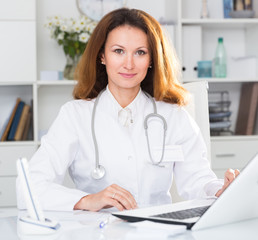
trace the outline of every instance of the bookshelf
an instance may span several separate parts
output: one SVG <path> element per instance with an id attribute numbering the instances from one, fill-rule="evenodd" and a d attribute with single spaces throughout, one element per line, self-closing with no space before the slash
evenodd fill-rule
<path id="1" fill-rule="evenodd" d="M 0 108 L 1 112 L 0 117 L 0 125 L 2 129 L 4 123 L 9 116 L 17 98 L 20 97 L 26 104 L 30 104 L 31 99 L 34 97 L 34 83 L 36 79 L 36 8 L 34 0 L 20 1 L 17 0 L 13 1 L 5 1 L 0 9 L 0 31 L 5 33 L 1 35 L 0 42 L 1 57 L 0 62 L 1 67 L 0 72 Z M 15 194 L 16 165 L 15 162 L 18 157 L 23 155 L 29 158 L 37 148 L 37 146 L 34 139 L 31 141 L 22 141 L 16 142 L 12 141 L 8 142 L 0 142 L 0 206 L 12 206 L 16 205 Z"/>
<path id="2" fill-rule="evenodd" d="M 29 160 L 40 145 L 40 138 L 47 130 L 55 118 L 60 108 L 63 103 L 72 99 L 72 90 L 77 81 L 63 80 L 61 81 L 36 81 L 32 82 L 22 81 L 7 82 L 7 81 L 0 82 L 0 108 L 2 111 L 1 118 L 1 122 L 4 122 L 9 115 L 18 96 L 27 104 L 31 104 L 31 99 L 33 99 L 33 128 L 34 136 L 32 140 L 26 141 L 8 141 L 0 142 L 0 153 L 1 157 L 0 164 L 0 206 L 15 206 L 16 204 L 15 182 L 16 178 L 16 172 L 15 163 L 16 159 L 22 156 L 26 156 Z M 6 188 L 6 184 L 11 187 Z"/>
<path id="3" fill-rule="evenodd" d="M 208 1 L 209 18 L 203 19 L 200 17 L 202 1 L 180 0 L 174 1 L 177 6 L 178 15 L 176 20 L 177 28 L 177 41 L 176 48 L 183 65 L 187 69 L 183 73 L 183 82 L 191 82 L 204 80 L 209 83 L 209 92 L 224 91 L 228 91 L 231 103 L 230 108 L 231 113 L 230 119 L 231 123 L 230 130 L 233 134 L 229 134 L 226 136 L 211 136 L 211 152 L 212 168 L 219 177 L 223 177 L 225 170 L 230 167 L 242 169 L 251 157 L 257 152 L 258 140 L 258 116 L 255 121 L 256 128 L 251 135 L 236 135 L 237 118 L 240 113 L 238 108 L 241 104 L 241 92 L 242 86 L 246 83 L 252 83 L 254 84 L 258 82 L 258 73 L 253 77 L 240 77 L 235 74 L 236 69 L 232 58 L 240 56 L 253 56 L 257 58 L 257 69 L 258 65 L 258 50 L 257 46 L 258 26 L 258 1 L 253 1 L 253 5 L 256 15 L 254 18 L 242 19 L 225 19 L 223 15 L 223 1 L 212 0 Z M 223 37 L 228 59 L 228 78 L 197 78 L 197 73 L 194 69 L 197 65 L 197 61 L 206 60 L 212 60 L 214 56 L 218 37 Z M 186 37 L 191 35 L 191 39 Z"/>
<path id="4" fill-rule="evenodd" d="M 10 2 L 6 0 L 0 9 L 0 30 L 5 33 L 0 39 L 0 44 L 1 56 L 0 63 L 2 67 L 0 69 L 0 128 L 2 129 L 5 122 L 10 115 L 18 96 L 26 104 L 32 104 L 33 114 L 33 139 L 25 141 L 8 141 L 0 142 L 0 206 L 16 206 L 16 200 L 15 186 L 16 176 L 16 158 L 23 156 L 30 159 L 39 146 L 41 135 L 45 133 L 55 118 L 60 108 L 63 103 L 72 99 L 72 91 L 76 82 L 68 80 L 56 81 L 38 81 L 39 70 L 37 68 L 37 61 L 41 61 L 38 55 L 37 42 L 38 42 L 37 29 L 38 23 L 36 17 L 37 6 L 35 0 L 28 0 L 24 1 L 14 0 Z M 39 25 L 43 27 L 43 23 L 40 22 Z"/>

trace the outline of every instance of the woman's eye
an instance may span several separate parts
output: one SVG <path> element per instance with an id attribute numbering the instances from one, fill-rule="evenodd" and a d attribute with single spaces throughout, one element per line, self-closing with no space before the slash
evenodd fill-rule
<path id="1" fill-rule="evenodd" d="M 146 52 L 142 50 L 138 50 L 136 53 L 136 55 L 145 55 L 146 53 Z"/>
<path id="2" fill-rule="evenodd" d="M 119 54 L 123 54 L 125 52 L 121 49 L 115 49 L 115 51 L 114 52 Z"/>

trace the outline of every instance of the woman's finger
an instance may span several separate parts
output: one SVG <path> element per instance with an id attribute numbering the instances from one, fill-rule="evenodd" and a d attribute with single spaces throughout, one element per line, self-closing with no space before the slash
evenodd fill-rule
<path id="1" fill-rule="evenodd" d="M 125 203 L 127 207 L 126 209 L 130 209 L 138 207 L 137 206 L 137 204 L 134 198 L 130 192 L 115 184 L 112 184 L 111 187 L 114 192 L 113 193 L 112 198 L 114 194 L 114 193 L 119 194 L 119 200 L 124 203 Z M 129 202 L 130 206 L 128 206 L 127 202 Z"/>
<path id="2" fill-rule="evenodd" d="M 124 197 L 123 194 L 118 193 L 113 197 L 115 198 L 111 198 L 117 201 L 122 205 L 123 205 L 124 208 L 128 210 L 133 209 L 134 207 L 128 199 L 129 198 Z"/>
<path id="3" fill-rule="evenodd" d="M 225 173 L 224 178 L 224 184 L 222 188 L 214 195 L 218 197 L 224 192 L 224 191 L 232 182 L 240 173 L 241 172 L 237 169 L 233 170 L 232 169 L 228 169 Z"/>
<path id="4" fill-rule="evenodd" d="M 225 185 L 228 186 L 235 178 L 235 173 L 233 169 L 228 169 L 225 174 L 224 181 Z"/>
<path id="5" fill-rule="evenodd" d="M 125 193 L 125 191 L 121 191 L 121 188 L 120 188 L 116 186 L 112 185 L 103 191 L 105 191 L 105 197 L 109 200 L 105 201 L 105 203 L 110 204 L 112 204 L 113 207 L 116 201 L 119 204 L 114 206 L 120 210 L 128 209 L 127 210 L 134 208 L 133 203 L 133 202 L 130 197 L 130 195 Z M 112 201 L 110 200 L 111 198 L 112 200 Z M 122 205 L 122 209 L 121 207 Z"/>
<path id="6" fill-rule="evenodd" d="M 241 172 L 237 169 L 235 169 L 235 177 L 237 177 L 240 173 Z"/>
<path id="7" fill-rule="evenodd" d="M 121 211 L 125 210 L 124 206 L 118 201 L 116 199 L 108 198 L 106 201 L 107 206 L 110 207 L 115 207 L 120 211 Z"/>

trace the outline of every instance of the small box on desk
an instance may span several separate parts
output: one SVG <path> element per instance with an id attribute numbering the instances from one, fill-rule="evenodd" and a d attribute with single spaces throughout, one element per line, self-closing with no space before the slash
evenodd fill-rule
<path id="1" fill-rule="evenodd" d="M 63 78 L 63 73 L 62 71 L 58 71 L 44 70 L 45 71 L 41 71 L 40 74 L 40 80 L 45 81 L 49 81 L 62 80 Z"/>

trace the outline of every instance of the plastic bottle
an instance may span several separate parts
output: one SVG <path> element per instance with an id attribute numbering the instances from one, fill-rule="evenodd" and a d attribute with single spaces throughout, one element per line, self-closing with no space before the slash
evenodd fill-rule
<path id="1" fill-rule="evenodd" d="M 218 38 L 218 44 L 216 50 L 214 62 L 214 77 L 219 78 L 225 78 L 227 75 L 227 60 L 225 48 L 223 42 L 223 38 L 219 37 L 221 38 Z"/>

